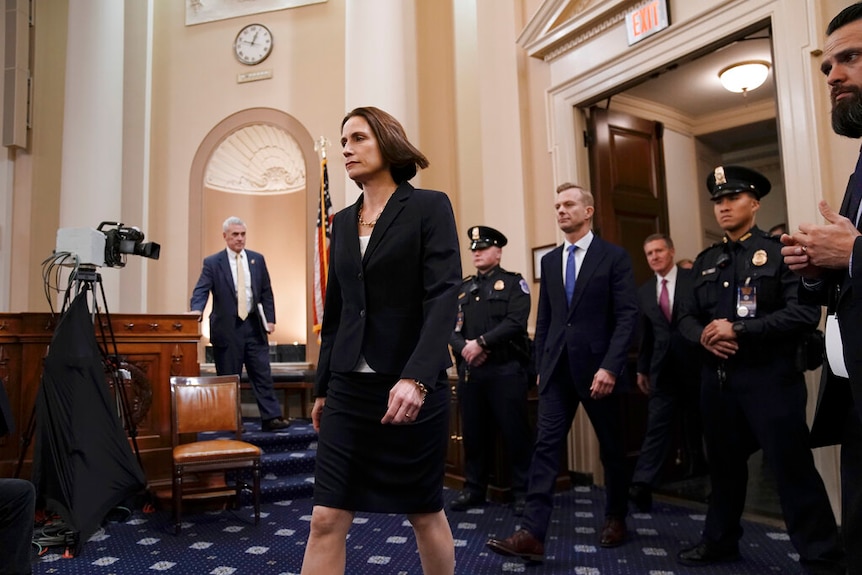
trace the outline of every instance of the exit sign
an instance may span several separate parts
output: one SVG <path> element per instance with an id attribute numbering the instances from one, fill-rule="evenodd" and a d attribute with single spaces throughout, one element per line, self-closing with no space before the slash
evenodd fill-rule
<path id="1" fill-rule="evenodd" d="M 651 0 L 642 3 L 627 12 L 625 17 L 628 45 L 630 46 L 668 27 L 669 23 L 667 5 L 667 0 Z"/>

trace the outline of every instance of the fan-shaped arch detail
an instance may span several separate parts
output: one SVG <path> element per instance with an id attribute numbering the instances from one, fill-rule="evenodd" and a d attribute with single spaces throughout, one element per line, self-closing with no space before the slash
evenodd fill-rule
<path id="1" fill-rule="evenodd" d="M 241 128 L 233 133 L 221 143 L 211 156 L 205 171 L 205 185 L 212 189 L 230 193 L 264 195 L 284 194 L 302 191 L 306 184 L 305 161 L 298 143 L 291 135 L 278 127 L 266 124 L 254 124 Z"/>

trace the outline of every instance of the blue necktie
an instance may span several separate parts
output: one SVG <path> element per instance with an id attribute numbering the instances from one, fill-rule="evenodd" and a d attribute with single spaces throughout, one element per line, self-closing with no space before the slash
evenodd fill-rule
<path id="1" fill-rule="evenodd" d="M 567 259 L 565 283 L 564 285 L 567 298 L 567 302 L 570 306 L 575 288 L 576 275 L 575 252 L 577 248 L 576 244 L 569 247 L 569 251 Z"/>

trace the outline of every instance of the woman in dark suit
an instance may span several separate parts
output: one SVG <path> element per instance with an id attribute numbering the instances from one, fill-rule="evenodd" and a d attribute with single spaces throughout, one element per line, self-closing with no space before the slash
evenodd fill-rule
<path id="1" fill-rule="evenodd" d="M 341 140 L 347 173 L 363 191 L 356 203 L 335 214 L 332 227 L 329 273 L 312 419 L 319 436 L 311 526 L 302 569 L 303 575 L 344 573 L 346 558 L 346 539 L 355 511 L 405 513 L 414 530 L 424 574 L 451 575 L 454 571 L 454 542 L 443 508 L 442 490 L 448 431 L 449 390 L 445 369 L 451 365 L 447 342 L 455 322 L 457 290 L 462 281 L 459 248 L 452 206 L 445 193 L 413 188 L 407 181 L 429 162 L 408 140 L 402 126 L 391 115 L 372 107 L 354 109 L 343 119 Z"/>

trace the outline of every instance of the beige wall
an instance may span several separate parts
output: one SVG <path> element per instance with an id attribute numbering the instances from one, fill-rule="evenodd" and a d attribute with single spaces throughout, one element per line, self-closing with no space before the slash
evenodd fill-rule
<path id="1" fill-rule="evenodd" d="M 260 107 L 278 109 L 296 118 L 313 137 L 324 136 L 334 143 L 338 142 L 343 106 L 343 2 L 332 0 L 326 3 L 191 26 L 184 26 L 184 2 L 155 2 L 153 39 L 153 80 L 151 158 L 148 237 L 163 244 L 161 260 L 150 264 L 148 283 L 148 312 L 163 313 L 187 310 L 190 291 L 197 277 L 190 272 L 189 259 L 199 259 L 207 254 L 190 254 L 188 224 L 193 206 L 189 206 L 190 168 L 200 143 L 214 127 L 225 118 L 241 110 Z M 263 23 L 273 32 L 274 50 L 265 62 L 252 68 L 241 64 L 234 58 L 232 46 L 235 35 L 242 26 L 254 22 Z M 291 248 L 269 240 L 265 229 L 253 229 L 247 247 L 266 253 L 273 250 Z M 273 79 L 237 84 L 237 74 L 261 69 L 273 71 Z M 334 202 L 343 197 L 341 179 L 333 176 L 330 180 Z M 290 333 L 276 334 L 276 340 L 305 340 L 304 334 Z M 285 214 L 283 225 L 291 225 L 291 214 Z M 339 166 L 334 161 L 329 170 L 337 173 Z M 274 285 L 278 305 L 280 300 L 278 286 Z M 211 234 L 220 237 L 221 229 L 214 229 Z M 294 216 L 303 221 L 304 211 Z"/>
<path id="2" fill-rule="evenodd" d="M 35 4 L 31 76 L 34 84 L 31 108 L 32 126 L 27 150 L 9 150 L 13 163 L 11 234 L 12 248 L 9 311 L 47 311 L 49 303 L 44 294 L 40 263 L 51 254 L 54 248 L 59 218 L 59 203 L 63 110 L 67 5 L 66 0 L 58 0 L 49 4 L 43 1 Z"/>

